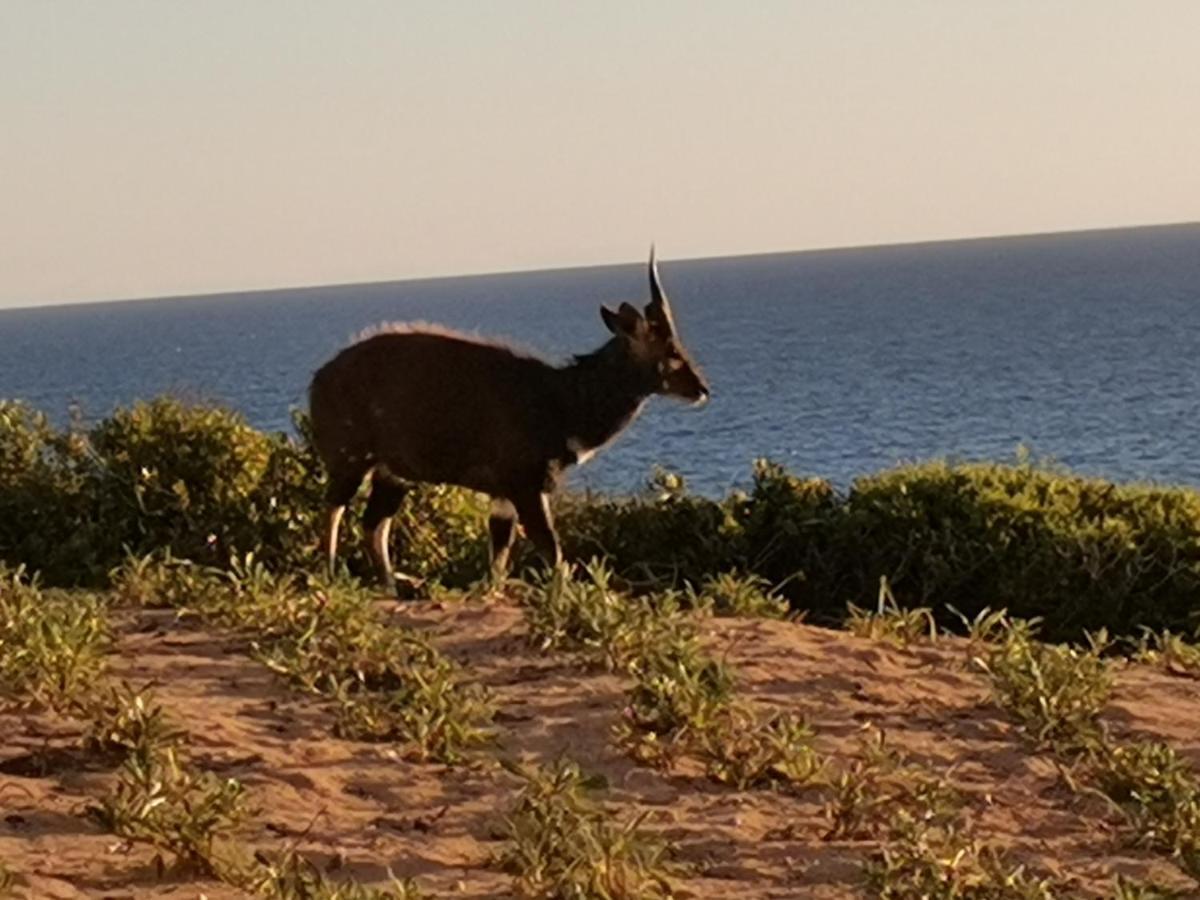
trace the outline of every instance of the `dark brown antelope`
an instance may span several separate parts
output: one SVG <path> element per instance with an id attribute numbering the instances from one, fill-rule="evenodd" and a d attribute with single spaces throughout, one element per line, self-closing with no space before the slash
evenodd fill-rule
<path id="1" fill-rule="evenodd" d="M 434 326 L 419 324 L 390 326 L 348 347 L 315 373 L 309 392 L 313 441 L 329 475 L 324 549 L 331 571 L 335 564 L 338 531 L 345 507 L 370 472 L 371 490 L 364 517 L 368 554 L 389 590 L 397 589 L 388 549 L 390 524 L 412 482 L 448 483 L 487 493 L 492 499 L 489 529 L 493 576 L 504 577 L 518 519 L 539 552 L 554 566 L 562 561 L 548 501 L 566 467 L 584 462 L 631 423 L 651 394 L 664 394 L 701 404 L 709 395 L 708 385 L 682 347 L 651 249 L 649 268 L 651 300 L 642 312 L 624 302 L 615 311 L 601 306 L 601 319 L 614 336 L 596 351 L 559 368 L 506 347 Z"/>

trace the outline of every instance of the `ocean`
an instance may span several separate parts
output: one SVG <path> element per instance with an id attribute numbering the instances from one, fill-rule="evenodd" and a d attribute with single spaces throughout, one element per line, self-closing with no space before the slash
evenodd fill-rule
<path id="1" fill-rule="evenodd" d="M 934 458 L 1013 460 L 1019 446 L 1080 471 L 1117 479 L 1200 484 L 1200 224 L 659 263 L 680 332 L 712 384 L 712 401 L 698 409 L 657 397 L 619 440 L 570 477 L 573 487 L 621 491 L 636 489 L 658 464 L 681 473 L 694 489 L 712 495 L 749 483 L 753 459 L 766 456 L 799 473 L 825 477 L 844 487 L 855 477 L 906 461 Z M 166 393 L 231 405 L 261 429 L 290 430 L 290 408 L 303 407 L 310 373 L 365 328 L 384 321 L 427 320 L 490 336 L 502 336 L 555 360 L 594 349 L 607 337 L 598 313 L 599 304 L 646 300 L 645 264 L 0 311 L 0 397 L 24 399 L 62 422 L 71 403 L 93 419 L 136 399 Z"/>

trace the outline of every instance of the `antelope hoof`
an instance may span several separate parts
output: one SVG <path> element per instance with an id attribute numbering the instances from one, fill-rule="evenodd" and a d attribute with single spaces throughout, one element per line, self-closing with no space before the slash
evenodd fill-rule
<path id="1" fill-rule="evenodd" d="M 427 583 L 424 579 L 402 574 L 395 574 L 392 586 L 393 592 L 398 600 L 409 602 L 427 598 L 426 588 Z"/>

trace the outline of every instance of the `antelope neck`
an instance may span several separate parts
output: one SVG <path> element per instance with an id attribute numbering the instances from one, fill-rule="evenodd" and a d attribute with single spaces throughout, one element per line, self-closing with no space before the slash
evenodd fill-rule
<path id="1" fill-rule="evenodd" d="M 614 338 L 594 353 L 579 357 L 562 369 L 567 388 L 565 399 L 565 436 L 568 447 L 581 462 L 593 451 L 609 442 L 632 422 L 653 390 L 653 384 L 647 384 L 647 377 L 619 340 Z"/>

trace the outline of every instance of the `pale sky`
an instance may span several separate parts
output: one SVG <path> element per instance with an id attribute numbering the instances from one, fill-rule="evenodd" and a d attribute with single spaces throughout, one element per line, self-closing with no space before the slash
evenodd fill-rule
<path id="1" fill-rule="evenodd" d="M 652 239 L 669 258 L 1200 220 L 1200 3 L 1195 0 L 837 0 L 806 2 L 666 0 L 585 2 L 303 2 L 299 0 L 0 0 L 0 306 L 363 281 L 642 260 Z"/>

